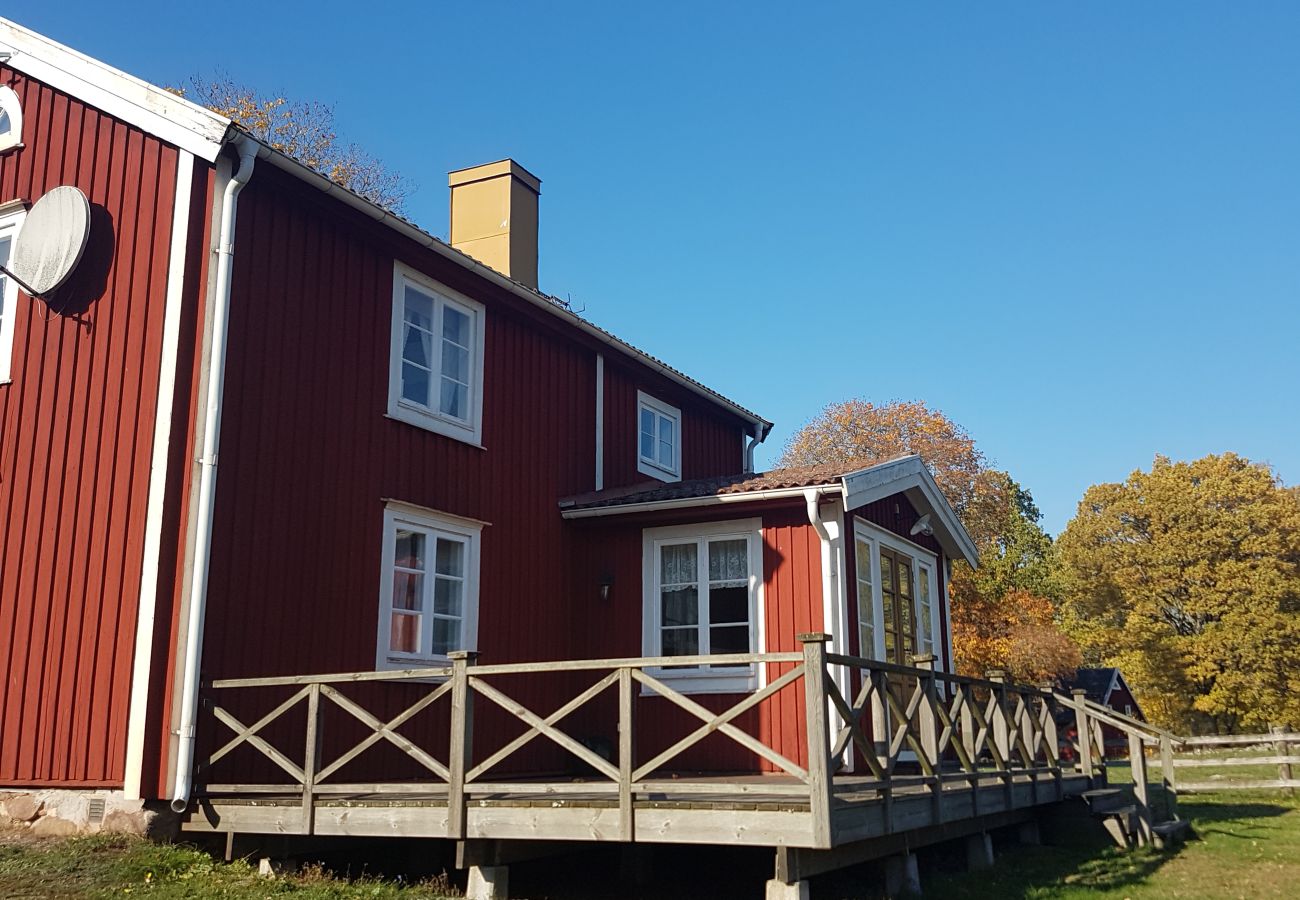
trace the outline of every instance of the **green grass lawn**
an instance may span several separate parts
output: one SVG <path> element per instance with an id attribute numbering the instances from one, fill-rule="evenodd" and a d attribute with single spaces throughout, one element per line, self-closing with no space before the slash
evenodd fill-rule
<path id="1" fill-rule="evenodd" d="M 221 863 L 200 850 L 178 845 L 165 845 L 125 836 L 108 835 L 69 839 L 34 839 L 25 834 L 0 832 L 0 898 L 53 898 L 57 900 L 83 900 L 153 898 L 160 900 L 216 900 L 292 897 L 307 900 L 439 900 L 450 894 L 441 880 L 411 885 L 369 878 L 337 879 L 318 868 L 308 868 L 296 875 L 265 879 L 247 862 Z"/>

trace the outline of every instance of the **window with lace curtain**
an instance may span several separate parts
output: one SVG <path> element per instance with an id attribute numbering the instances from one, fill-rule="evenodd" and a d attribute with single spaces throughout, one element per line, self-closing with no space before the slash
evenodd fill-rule
<path id="1" fill-rule="evenodd" d="M 481 439 L 484 326 L 483 306 L 400 264 L 395 267 L 390 360 L 389 417 L 477 445 Z"/>
<path id="2" fill-rule="evenodd" d="M 645 531 L 645 652 L 651 656 L 701 656 L 758 652 L 757 629 L 762 579 L 761 523 L 755 519 L 653 529 Z M 672 681 L 675 689 L 691 692 L 731 692 L 752 690 L 757 684 L 757 667 L 744 663 L 663 667 L 655 676 Z"/>

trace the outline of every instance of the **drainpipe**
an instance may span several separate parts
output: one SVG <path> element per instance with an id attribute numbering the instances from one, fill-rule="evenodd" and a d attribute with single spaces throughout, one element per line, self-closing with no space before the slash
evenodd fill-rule
<path id="1" fill-rule="evenodd" d="M 821 516 L 819 502 L 822 492 L 817 489 L 807 489 L 804 494 L 809 522 L 820 538 L 821 550 L 821 560 L 822 590 L 824 617 L 823 630 L 830 633 L 834 625 L 829 617 L 835 610 L 836 599 L 834 566 L 835 562 L 833 540 Z"/>
<path id="2" fill-rule="evenodd" d="M 193 570 L 189 600 L 189 615 L 184 654 L 184 672 L 175 783 L 171 808 L 179 814 L 188 807 L 191 788 L 198 704 L 200 666 L 211 548 L 221 409 L 224 381 L 237 205 L 238 196 L 251 177 L 258 152 L 258 144 L 240 135 L 234 142 L 240 157 L 238 169 L 227 184 L 222 198 L 215 291 L 216 304 L 213 316 L 203 449 L 199 462 L 201 467 Z"/>
<path id="3" fill-rule="evenodd" d="M 752 427 L 752 431 L 746 443 L 744 450 L 744 473 L 752 473 L 754 470 L 754 453 L 756 446 L 764 441 L 769 430 L 760 423 L 755 423 Z"/>

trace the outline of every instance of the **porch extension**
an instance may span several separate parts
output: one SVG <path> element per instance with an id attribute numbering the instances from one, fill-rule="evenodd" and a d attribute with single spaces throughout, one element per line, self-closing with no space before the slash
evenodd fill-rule
<path id="1" fill-rule="evenodd" d="M 935 672 L 927 659 L 914 668 L 825 652 L 826 635 L 801 635 L 802 652 L 483 665 L 462 652 L 444 669 L 216 681 L 210 689 L 205 725 L 210 752 L 196 779 L 196 793 L 182 824 L 190 832 L 443 838 L 458 841 L 595 841 L 764 846 L 778 848 L 777 877 L 791 883 L 816 872 L 824 851 L 851 847 L 858 860 L 887 854 L 896 842 L 903 848 L 1032 820 L 1035 809 L 1083 793 L 1101 776 L 1098 727 L 1083 704 L 1038 688 Z M 763 666 L 766 685 L 719 712 L 672 688 L 664 667 L 718 665 Z M 705 740 L 731 742 L 771 771 L 763 774 L 672 774 L 674 765 Z M 646 750 L 636 713 L 648 693 L 667 701 L 693 727 L 661 751 Z M 543 737 L 585 766 L 585 773 L 570 777 L 510 774 Z M 585 686 L 549 712 L 537 712 L 513 698 L 519 684 L 546 674 Z M 420 778 L 345 782 L 338 776 L 381 749 L 419 767 Z M 617 746 L 594 745 L 571 735 L 578 710 L 601 702 L 616 724 Z M 799 733 L 769 729 L 765 740 L 741 727 L 783 696 L 797 701 Z M 404 708 L 368 709 L 350 686 L 375 682 L 407 682 Z M 277 778 L 222 783 L 212 777 L 237 754 L 275 767 Z M 325 752 L 326 711 L 352 728 L 352 735 Z M 489 711 L 517 725 L 512 736 L 483 741 Z M 431 719 L 417 736 L 416 717 Z M 234 702 L 252 695 L 260 704 Z"/>

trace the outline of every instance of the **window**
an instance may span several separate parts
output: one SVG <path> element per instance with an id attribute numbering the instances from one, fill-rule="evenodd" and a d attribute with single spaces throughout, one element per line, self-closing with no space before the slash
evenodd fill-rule
<path id="1" fill-rule="evenodd" d="M 473 444 L 481 443 L 484 307 L 399 264 L 395 270 L 388 414 L 393 418 Z"/>
<path id="2" fill-rule="evenodd" d="M 377 661 L 378 669 L 403 668 L 444 662 L 451 650 L 472 649 L 476 643 L 477 621 L 480 523 L 440 514 L 403 504 L 390 503 L 385 511 L 381 595 Z"/>
<path id="3" fill-rule="evenodd" d="M 938 597 L 937 560 L 935 555 L 885 530 L 858 519 L 855 523 L 855 555 L 860 656 L 909 665 L 913 654 L 935 654 L 941 635 L 935 604 Z"/>
<path id="4" fill-rule="evenodd" d="M 678 481 L 681 477 L 681 440 L 680 436 L 681 416 L 680 410 L 664 403 L 642 392 L 638 392 L 638 472 L 665 481 Z"/>
<path id="5" fill-rule="evenodd" d="M 21 147 L 22 113 L 19 100 L 15 92 L 9 86 L 0 86 L 0 152 Z"/>
<path id="6" fill-rule="evenodd" d="M 872 572 L 874 551 L 872 542 L 858 535 L 855 539 L 855 559 L 858 606 L 858 655 L 865 658 L 875 658 L 877 654 L 876 645 L 876 619 Z"/>
<path id="7" fill-rule="evenodd" d="M 11 366 L 19 292 L 17 282 L 0 272 L 0 384 L 11 381 Z M 26 212 L 20 206 L 5 214 L 0 207 L 0 265 L 9 266 L 14 242 Z"/>
<path id="8" fill-rule="evenodd" d="M 650 529 L 644 531 L 645 654 L 652 656 L 688 656 L 756 652 L 762 577 L 761 520 L 752 520 Z M 685 692 L 739 692 L 753 690 L 757 684 L 756 666 L 746 665 L 710 665 L 658 669 L 653 674 Z"/>

